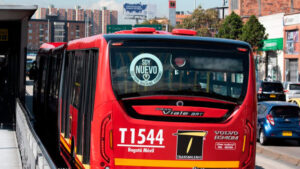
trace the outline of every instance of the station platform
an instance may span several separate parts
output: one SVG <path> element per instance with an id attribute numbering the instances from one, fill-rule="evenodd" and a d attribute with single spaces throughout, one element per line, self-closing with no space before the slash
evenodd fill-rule
<path id="1" fill-rule="evenodd" d="M 22 169 L 22 166 L 20 154 L 17 142 L 16 135 L 15 131 L 7 129 L 0 129 L 0 168 L 3 169 Z"/>

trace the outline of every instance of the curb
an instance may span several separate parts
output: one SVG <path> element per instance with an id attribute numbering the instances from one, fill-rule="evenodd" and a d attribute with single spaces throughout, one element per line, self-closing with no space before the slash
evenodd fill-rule
<path id="1" fill-rule="evenodd" d="M 258 144 L 256 146 L 256 153 L 257 153 L 267 156 L 276 160 L 280 160 L 293 165 L 296 166 L 300 167 L 300 157 L 296 158 L 298 157 L 291 156 L 287 154 L 283 153 L 279 153 L 278 151 L 274 151 L 264 147 L 265 146 L 262 146 Z"/>

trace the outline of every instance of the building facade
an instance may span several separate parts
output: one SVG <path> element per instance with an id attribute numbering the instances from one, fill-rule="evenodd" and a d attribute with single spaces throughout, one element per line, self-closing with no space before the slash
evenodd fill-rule
<path id="1" fill-rule="evenodd" d="M 284 77 L 284 64 L 283 37 L 283 32 L 284 28 L 282 23 L 284 15 L 284 13 L 279 13 L 275 14 L 258 17 L 259 22 L 265 27 L 267 36 L 268 34 L 268 39 L 263 42 L 264 43 L 263 48 L 262 47 L 256 56 L 257 66 L 257 70 L 260 70 L 257 72 L 258 78 L 256 79 L 262 80 L 267 78 L 270 79 L 277 81 L 283 81 Z"/>
<path id="2" fill-rule="evenodd" d="M 182 24 L 184 19 L 191 16 L 191 14 L 187 14 L 183 11 L 176 11 L 176 25 Z"/>
<path id="3" fill-rule="evenodd" d="M 113 24 L 114 25 L 118 24 L 118 11 L 104 9 L 100 10 L 83 9 L 79 6 L 76 6 L 75 9 L 58 9 L 53 6 L 49 6 L 49 8 L 38 8 L 35 14 L 29 22 L 28 29 L 28 44 L 27 48 L 28 52 L 33 51 L 37 51 L 42 43 L 49 42 L 65 42 L 87 36 L 91 36 L 97 34 L 106 33 L 106 29 L 107 25 Z"/>
<path id="4" fill-rule="evenodd" d="M 245 22 L 252 14 L 258 17 L 261 24 L 263 24 L 266 29 L 266 33 L 268 34 L 268 39 L 264 41 L 264 46 L 256 54 L 258 80 L 269 79 L 283 81 L 290 81 L 299 82 L 300 78 L 299 74 L 300 66 L 299 60 L 300 58 L 298 37 L 299 33 L 298 29 L 300 25 L 300 0 L 228 0 L 229 14 L 234 11 L 237 15 L 238 13 Z"/>
<path id="5" fill-rule="evenodd" d="M 299 82 L 300 80 L 300 74 L 299 76 L 300 68 L 300 49 L 299 38 L 300 18 L 300 12 L 292 14 L 285 14 L 283 21 L 284 29 L 283 33 L 284 59 L 284 80 L 287 81 Z"/>
<path id="6" fill-rule="evenodd" d="M 237 14 L 241 16 L 243 18 L 248 18 L 252 15 L 259 16 L 263 16 L 270 15 L 278 13 L 287 13 L 300 11 L 300 1 L 298 0 L 229 0 L 228 2 L 229 10 L 229 14 L 233 11 Z"/>

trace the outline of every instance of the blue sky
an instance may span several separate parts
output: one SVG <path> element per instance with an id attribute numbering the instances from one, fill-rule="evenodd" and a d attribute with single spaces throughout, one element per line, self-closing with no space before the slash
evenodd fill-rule
<path id="1" fill-rule="evenodd" d="M 40 7 L 47 7 L 51 4 L 52 4 L 57 8 L 73 8 L 77 5 L 79 5 L 85 8 L 101 9 L 102 5 L 108 7 L 108 9 L 119 10 L 119 17 L 121 17 L 122 9 L 122 4 L 126 2 L 129 3 L 136 3 L 138 2 L 156 4 L 157 6 L 157 13 L 158 17 L 167 17 L 168 15 L 168 0 L 0 0 L 0 4 L 5 4 L 28 5 L 37 5 Z M 194 7 L 195 0 L 177 0 L 177 11 L 193 11 Z M 223 2 L 223 0 L 196 0 L 197 7 L 199 5 L 200 5 L 204 8 L 210 8 L 220 6 L 222 6 Z"/>

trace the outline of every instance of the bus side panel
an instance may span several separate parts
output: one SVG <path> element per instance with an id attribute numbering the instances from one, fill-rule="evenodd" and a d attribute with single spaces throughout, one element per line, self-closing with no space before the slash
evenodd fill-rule
<path id="1" fill-rule="evenodd" d="M 110 147 L 106 140 L 101 142 L 102 139 L 108 139 L 107 133 L 108 134 L 110 130 L 108 127 L 111 122 L 111 118 L 112 108 L 110 104 L 105 104 L 109 101 L 115 99 L 111 86 L 110 72 L 110 68 L 109 57 L 107 47 L 107 43 L 103 38 L 99 47 L 99 54 L 97 74 L 96 84 L 95 99 L 94 112 L 92 120 L 91 137 L 91 147 L 90 158 L 91 156 L 90 163 L 92 169 L 99 169 L 104 167 L 99 165 L 102 163 L 105 165 L 111 162 L 111 157 L 112 155 L 111 153 L 104 150 Z"/>

